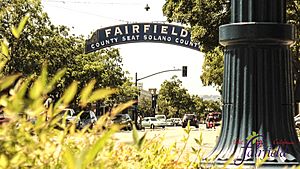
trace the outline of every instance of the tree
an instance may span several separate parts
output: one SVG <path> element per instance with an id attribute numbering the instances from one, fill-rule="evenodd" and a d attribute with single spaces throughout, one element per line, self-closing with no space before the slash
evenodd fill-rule
<path id="1" fill-rule="evenodd" d="M 5 0 L 1 0 L 0 3 L 3 8 L 1 8 L 0 22 L 0 33 L 1 39 L 5 37 L 9 45 L 11 53 L 4 70 L 4 74 L 7 74 L 15 72 L 20 72 L 25 76 L 32 74 L 38 74 L 41 69 L 41 65 L 47 61 L 50 75 L 53 75 L 59 69 L 67 66 L 72 63 L 73 57 L 83 52 L 83 39 L 79 37 L 68 36 L 68 28 L 64 26 L 57 27 L 52 25 L 47 14 L 43 12 L 40 1 L 14 0 L 16 1 Z M 18 22 L 25 16 L 29 16 L 27 23 L 18 39 L 14 38 L 13 31 L 13 27 L 18 27 Z M 2 61 L 5 58 L 1 58 Z"/>
<path id="2" fill-rule="evenodd" d="M 184 24 L 191 30 L 193 40 L 202 44 L 201 48 L 201 52 L 205 52 L 205 60 L 203 66 L 203 73 L 201 76 L 202 83 L 205 85 L 211 85 L 215 86 L 219 89 L 221 89 L 223 78 L 223 47 L 219 45 L 218 40 L 218 33 L 219 26 L 230 22 L 230 12 L 229 7 L 228 0 L 220 0 L 216 1 L 204 0 L 167 0 L 163 7 L 163 12 L 169 22 L 176 22 Z M 293 23 L 296 27 L 296 32 L 300 32 L 300 1 L 292 0 L 287 0 L 287 19 L 288 23 Z M 294 68 L 294 77 L 298 84 L 300 84 L 300 66 L 299 62 L 300 58 L 300 39 L 298 33 L 298 37 L 295 44 L 292 48 L 292 55 L 294 59 Z"/>
<path id="3" fill-rule="evenodd" d="M 170 81 L 165 80 L 161 85 L 158 97 L 158 101 L 159 113 L 164 114 L 168 117 L 182 117 L 184 113 L 188 112 L 190 108 L 193 104 L 192 100 L 187 90 L 188 89 L 186 89 L 182 87 L 182 83 L 178 78 L 177 80 L 177 76 L 173 76 Z"/>
<path id="4" fill-rule="evenodd" d="M 120 102 L 125 102 L 132 99 L 137 90 L 126 76 L 127 73 L 122 69 L 122 58 L 117 49 L 110 48 L 88 54 L 83 54 L 84 50 L 85 42 L 82 36 L 76 37 L 69 34 L 69 29 L 65 26 L 54 26 L 45 12 L 42 11 L 41 1 L 15 0 L 0 0 L 0 20 L 0 34 L 1 38 L 5 37 L 8 43 L 11 53 L 9 58 L 2 57 L 0 60 L 7 60 L 7 64 L 5 65 L 3 74 L 11 74 L 15 72 L 20 72 L 24 77 L 33 74 L 38 75 L 43 64 L 47 63 L 48 67 L 49 77 L 53 76 L 59 69 L 67 68 L 66 76 L 62 79 L 55 89 L 50 95 L 57 98 L 61 95 L 64 89 L 75 80 L 79 82 L 79 91 L 92 79 L 96 80 L 95 88 L 101 88 L 110 87 L 119 89 L 119 93 L 114 95 L 107 101 L 112 106 Z M 25 15 L 28 20 L 18 40 L 14 37 L 12 29 L 18 28 L 19 22 Z"/>
<path id="5" fill-rule="evenodd" d="M 153 115 L 152 114 L 151 101 L 152 100 L 146 97 L 144 97 L 140 99 L 138 106 L 138 112 L 139 112 L 145 117 Z"/>

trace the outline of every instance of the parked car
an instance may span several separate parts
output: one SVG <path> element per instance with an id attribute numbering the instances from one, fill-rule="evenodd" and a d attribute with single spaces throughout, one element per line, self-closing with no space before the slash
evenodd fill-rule
<path id="1" fill-rule="evenodd" d="M 60 116 L 64 116 L 66 113 L 66 122 L 68 123 L 72 121 L 76 120 L 76 114 L 74 110 L 69 108 L 65 109 L 63 109 L 59 114 Z"/>
<path id="2" fill-rule="evenodd" d="M 172 122 L 173 120 L 173 125 L 176 126 L 182 126 L 182 120 L 179 118 L 171 118 Z"/>
<path id="3" fill-rule="evenodd" d="M 166 122 L 167 119 L 165 115 L 155 115 L 155 117 L 157 120 Z"/>
<path id="4" fill-rule="evenodd" d="M 63 118 L 65 118 L 65 121 L 67 125 L 73 122 L 76 123 L 76 127 L 77 127 L 79 123 L 78 119 L 76 122 L 76 115 L 74 110 L 70 108 L 65 108 L 67 109 L 64 109 L 53 118 L 59 118 L 59 121 L 58 121 L 56 126 L 54 127 L 57 129 L 61 129 L 59 130 L 63 129 L 63 126 L 60 125 L 63 123 Z M 36 120 L 35 118 L 31 118 L 27 120 L 31 121 L 33 124 L 37 121 Z M 49 117 L 47 117 L 47 120 L 49 120 Z"/>
<path id="5" fill-rule="evenodd" d="M 166 126 L 174 126 L 174 123 L 172 119 L 167 119 L 166 122 Z"/>
<path id="6" fill-rule="evenodd" d="M 160 127 L 165 128 L 166 124 L 167 123 L 163 121 L 159 121 L 157 118 L 153 117 L 144 117 L 143 121 L 142 122 L 142 127 L 151 127 L 149 128 L 153 129 L 157 127 Z"/>
<path id="7" fill-rule="evenodd" d="M 211 128 L 215 128 L 215 124 L 216 126 L 214 119 L 215 121 L 213 114 L 208 114 L 205 121 L 206 127 L 207 129 Z"/>
<path id="8" fill-rule="evenodd" d="M 221 112 L 212 112 L 208 113 L 208 114 L 212 115 L 215 123 L 215 126 L 221 125 L 222 117 L 222 116 Z"/>
<path id="9" fill-rule="evenodd" d="M 190 126 L 196 126 L 194 127 L 199 128 L 199 120 L 198 122 L 197 118 L 195 114 L 185 114 L 182 121 L 182 126 L 184 129 L 187 125 L 189 120 L 190 124 Z"/>
<path id="10" fill-rule="evenodd" d="M 294 117 L 295 125 L 296 127 L 300 128 L 300 114 L 299 114 Z"/>
<path id="11" fill-rule="evenodd" d="M 122 126 L 122 129 L 128 130 L 132 130 L 132 120 L 128 114 L 117 114 L 113 120 L 112 121 L 113 124 L 118 124 Z"/>
<path id="12" fill-rule="evenodd" d="M 97 121 L 97 118 L 94 112 L 92 111 L 83 111 L 79 118 L 79 124 L 77 128 L 79 129 L 83 129 L 85 126 L 89 125 L 91 129 L 92 129 L 94 125 Z"/>

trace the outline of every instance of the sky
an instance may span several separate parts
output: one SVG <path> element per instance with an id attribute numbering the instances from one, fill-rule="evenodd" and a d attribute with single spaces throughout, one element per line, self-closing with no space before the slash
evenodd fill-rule
<path id="1" fill-rule="evenodd" d="M 83 35 L 85 38 L 89 38 L 92 32 L 94 32 L 98 29 L 110 26 L 121 24 L 141 22 L 161 22 L 166 21 L 166 17 L 163 16 L 162 9 L 165 0 L 42 0 L 42 4 L 45 10 L 48 14 L 53 24 L 58 25 L 63 25 L 67 26 L 71 29 L 71 33 L 77 35 Z M 143 87 L 146 91 L 149 88 L 155 88 L 159 89 L 164 80 L 170 80 L 173 75 L 176 75 L 182 82 L 184 88 L 188 89 L 190 94 L 205 95 L 219 95 L 215 88 L 211 87 L 204 87 L 200 80 L 200 76 L 202 72 L 202 66 L 204 59 L 204 54 L 198 51 L 183 47 L 161 43 L 132 43 L 113 46 L 114 48 L 118 48 L 123 59 L 123 68 L 131 73 L 128 75 L 134 82 L 135 73 L 141 78 L 157 72 L 173 69 L 181 69 L 183 65 L 188 67 L 188 77 L 181 77 L 181 71 L 169 72 L 150 77 L 146 79 L 139 81 L 139 83 L 143 83 Z M 147 3 L 150 8 L 148 11 L 144 9 Z"/>

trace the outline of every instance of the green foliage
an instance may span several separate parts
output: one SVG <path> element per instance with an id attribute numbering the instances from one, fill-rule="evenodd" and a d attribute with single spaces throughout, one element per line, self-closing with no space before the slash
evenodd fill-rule
<path id="1" fill-rule="evenodd" d="M 200 117 L 204 117 L 204 116 L 205 111 L 221 111 L 220 109 L 221 105 L 220 102 L 214 101 L 210 101 L 204 100 L 197 95 L 189 95 L 188 91 L 182 87 L 182 82 L 175 76 L 174 76 L 168 81 L 169 80 L 164 81 L 160 88 L 158 100 L 159 113 L 165 114 L 168 117 L 178 117 L 182 118 L 185 113 L 194 113 L 198 115 Z"/>
<path id="2" fill-rule="evenodd" d="M 26 92 L 32 90 L 35 85 L 40 83 L 42 91 L 49 88 L 46 83 L 41 83 L 42 76 L 47 73 L 43 72 L 34 80 L 19 79 L 22 83 L 11 88 L 11 94 L 1 94 L 0 102 L 4 109 L 4 113 L 11 119 L 9 123 L 3 124 L 0 128 L 0 155 L 1 167 L 5 168 L 9 166 L 9 168 L 68 168 L 73 169 L 96 168 L 180 168 L 184 168 L 188 164 L 179 160 L 177 153 L 179 150 L 173 146 L 166 148 L 161 145 L 161 137 L 154 140 L 146 140 L 146 132 L 140 139 L 135 128 L 133 131 L 133 143 L 129 145 L 124 143 L 118 143 L 112 139 L 115 132 L 119 130 L 119 126 L 107 126 L 105 119 L 110 116 L 107 114 L 99 119 L 95 127 L 90 132 L 78 131 L 75 128 L 75 123 L 66 124 L 65 118 L 60 125 L 60 117 L 56 116 L 66 105 L 74 96 L 76 92 L 76 82 L 68 87 L 60 101 L 52 103 L 49 108 L 45 108 L 43 104 L 45 100 L 43 96 L 47 93 L 38 92 L 39 97 L 26 97 Z M 132 105 L 135 102 L 130 102 L 117 107 L 111 112 L 111 116 L 115 116 L 119 112 Z M 85 96 L 87 91 L 92 96 L 94 92 L 90 91 L 90 85 L 88 85 L 80 92 Z M 22 107 L 16 111 L 14 108 L 15 102 L 22 102 Z M 108 97 L 110 93 L 105 92 L 101 96 Z M 56 128 L 57 125 L 61 126 L 62 130 Z M 18 112 L 23 112 L 22 117 Z M 109 128 L 103 131 L 103 127 Z M 0 85 L 5 82 L 1 80 Z M 34 122 L 30 121 L 35 118 Z"/>
<path id="3" fill-rule="evenodd" d="M 188 93 L 187 89 L 186 89 L 182 87 L 182 83 L 178 78 L 177 80 L 177 76 L 173 76 L 170 81 L 165 80 L 161 85 L 159 93 L 158 100 L 159 112 L 169 117 L 182 117 L 183 114 L 188 112 L 193 113 L 188 110 L 192 103 L 191 97 Z"/>
<path id="4" fill-rule="evenodd" d="M 36 75 L 41 71 L 41 65 L 47 64 L 48 76 L 53 77 L 59 71 L 66 74 L 60 80 L 57 86 L 50 85 L 52 88 L 49 94 L 54 100 L 58 100 L 62 96 L 63 92 L 74 80 L 78 81 L 76 90 L 80 91 L 91 79 L 95 80 L 94 88 L 103 88 L 110 87 L 119 89 L 118 95 L 114 94 L 110 98 L 102 99 L 99 101 L 111 107 L 118 103 L 131 100 L 137 92 L 129 78 L 126 77 L 127 73 L 122 70 L 122 58 L 117 49 L 107 49 L 88 54 L 83 54 L 84 50 L 85 42 L 82 36 L 77 37 L 69 34 L 69 29 L 65 26 L 54 26 L 51 22 L 48 16 L 42 9 L 41 1 L 32 1 L 22 0 L 16 1 L 0 0 L 1 7 L 0 10 L 0 39 L 7 38 L 1 44 L 1 51 L 0 60 L 2 64 L 0 67 L 0 74 L 8 75 L 17 72 L 22 73 L 22 76 L 27 77 L 33 74 Z M 78 99 L 71 102 L 77 108 Z M 91 99 L 97 98 L 95 94 Z M 56 75 L 60 77 L 61 73 Z M 83 106 L 87 103 L 81 103 Z M 80 95 L 77 92 L 76 96 Z"/>
<path id="5" fill-rule="evenodd" d="M 151 99 L 150 99 L 146 97 L 143 97 L 139 99 L 138 108 L 138 112 L 142 112 L 141 113 L 144 117 L 151 116 L 152 112 L 153 114 Z"/>
<path id="6" fill-rule="evenodd" d="M 204 86 L 212 86 L 217 87 L 218 90 L 221 91 L 221 87 L 223 82 L 223 73 L 224 69 L 223 54 L 223 48 L 219 47 L 216 47 L 214 50 L 210 51 L 205 54 L 205 58 L 204 62 L 202 66 L 202 70 L 203 72 L 201 76 L 201 80 Z"/>

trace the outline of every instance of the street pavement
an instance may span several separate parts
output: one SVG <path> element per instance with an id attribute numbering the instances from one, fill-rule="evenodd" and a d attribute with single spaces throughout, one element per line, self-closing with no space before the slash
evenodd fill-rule
<path id="1" fill-rule="evenodd" d="M 204 124 L 201 124 L 199 128 L 191 127 L 191 133 L 190 131 L 188 142 L 187 140 L 187 145 L 184 152 L 187 153 L 191 153 L 192 151 L 192 147 L 199 149 L 199 145 L 196 142 L 194 138 L 195 138 L 199 139 L 200 137 L 201 132 L 202 134 L 202 146 L 201 144 L 202 152 L 205 154 L 209 153 L 215 145 L 217 141 L 219 134 L 220 134 L 221 126 L 217 126 L 216 129 L 206 129 Z M 178 149 L 183 148 L 184 146 L 183 138 L 187 135 L 184 130 L 181 126 L 176 126 L 178 127 L 166 127 L 165 129 L 159 128 L 153 130 L 153 129 L 146 128 L 145 130 L 139 131 L 138 132 L 139 137 L 141 137 L 146 131 L 147 133 L 146 139 L 152 139 L 156 137 L 163 137 L 164 139 L 162 143 L 164 146 L 168 147 L 175 143 L 175 141 Z M 132 133 L 131 131 L 121 131 L 113 135 L 115 139 L 121 142 L 127 143 L 131 143 L 133 142 Z"/>

